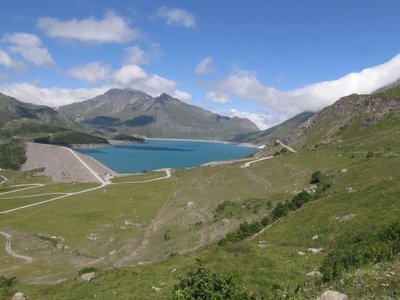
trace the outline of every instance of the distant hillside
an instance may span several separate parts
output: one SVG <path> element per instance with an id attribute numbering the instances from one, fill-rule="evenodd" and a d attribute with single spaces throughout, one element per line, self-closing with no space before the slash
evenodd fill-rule
<path id="1" fill-rule="evenodd" d="M 400 120 L 400 86 L 395 84 L 389 87 L 368 95 L 363 95 L 353 94 L 342 98 L 313 116 L 296 130 L 291 136 L 284 140 L 288 143 L 295 143 L 301 145 L 305 143 L 305 134 L 311 131 L 316 131 L 311 134 L 315 137 L 312 140 L 308 139 L 307 144 L 314 143 L 329 143 L 339 131 L 358 123 L 363 127 L 367 127 L 377 122 L 386 118 Z"/>
<path id="2" fill-rule="evenodd" d="M 59 111 L 64 114 L 85 125 L 108 132 L 116 132 L 131 135 L 142 135 L 150 137 L 177 138 L 220 139 L 225 139 L 239 134 L 257 131 L 256 125 L 249 120 L 237 117 L 229 118 L 183 102 L 166 94 L 154 98 L 142 92 L 131 89 L 111 89 L 104 94 L 89 100 L 60 107 Z"/>
<path id="3" fill-rule="evenodd" d="M 27 141 L 34 141 L 44 143 L 63 145 L 103 143 L 109 143 L 104 138 L 95 136 L 89 133 L 87 129 L 78 123 L 75 122 L 63 114 L 49 107 L 22 102 L 12 97 L 0 93 L 0 150 L 4 154 L 5 160 L 10 160 L 13 152 L 17 150 L 12 151 L 8 149 L 19 149 L 17 153 L 24 153 L 21 149 L 23 146 L 22 142 Z M 4 163 L 0 163 L 4 168 L 8 165 Z M 12 164 L 13 168 L 19 164 Z"/>
<path id="4" fill-rule="evenodd" d="M 303 112 L 289 119 L 282 123 L 263 131 L 261 131 L 238 135 L 231 139 L 231 141 L 241 143 L 267 144 L 272 142 L 277 139 L 281 139 L 285 137 L 290 135 L 293 131 L 303 123 L 307 121 L 315 113 L 309 112 Z"/>
<path id="5" fill-rule="evenodd" d="M 49 107 L 41 105 L 36 105 L 20 101 L 14 98 L 0 93 L 0 126 L 4 126 L 8 122 L 14 120 L 28 120 L 54 124 L 55 125 L 67 127 L 76 127 L 77 124 L 64 115 Z"/>

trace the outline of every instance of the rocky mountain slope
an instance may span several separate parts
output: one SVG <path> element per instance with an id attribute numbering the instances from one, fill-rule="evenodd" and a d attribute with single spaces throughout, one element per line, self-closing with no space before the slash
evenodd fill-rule
<path id="1" fill-rule="evenodd" d="M 258 129 L 250 120 L 235 117 L 229 118 L 183 102 L 166 94 L 154 98 L 142 92 L 131 89 L 111 89 L 104 94 L 89 100 L 60 107 L 59 111 L 64 114 L 85 125 L 108 132 L 117 132 L 127 134 L 138 134 L 150 137 L 216 139 L 225 139 L 239 134 L 257 131 Z"/>
<path id="2" fill-rule="evenodd" d="M 375 123 L 387 117 L 396 119 L 400 119 L 400 86 L 395 84 L 368 95 L 363 95 L 353 94 L 342 98 L 313 116 L 304 123 L 290 136 L 284 139 L 287 143 L 305 144 L 305 133 L 318 127 L 321 133 L 318 135 L 319 143 L 328 143 L 339 131 L 349 127 L 357 122 L 366 127 Z"/>

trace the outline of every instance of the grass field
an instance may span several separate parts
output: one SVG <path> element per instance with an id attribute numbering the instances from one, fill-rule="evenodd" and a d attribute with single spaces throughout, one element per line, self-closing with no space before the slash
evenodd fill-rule
<path id="1" fill-rule="evenodd" d="M 398 260 L 366 266 L 353 273 L 349 273 L 341 280 L 325 284 L 319 278 L 305 275 L 314 270 L 318 270 L 329 248 L 337 243 L 375 231 L 399 218 L 400 214 L 400 132 L 399 120 L 388 118 L 366 127 L 358 123 L 351 127 L 340 131 L 328 143 L 318 144 L 327 123 L 310 131 L 303 149 L 296 154 L 290 153 L 241 168 L 239 163 L 234 164 L 173 171 L 171 178 L 148 183 L 111 185 L 101 189 L 0 217 L 0 229 L 12 233 L 14 252 L 34 257 L 34 262 L 28 265 L 0 251 L 1 264 L 0 275 L 15 276 L 19 279 L 18 288 L 28 294 L 30 299 L 86 299 L 95 297 L 101 299 L 129 299 L 133 295 L 138 299 L 168 299 L 179 275 L 194 267 L 200 260 L 208 269 L 230 274 L 258 297 L 275 298 L 293 295 L 297 289 L 296 297 L 313 299 L 324 290 L 333 287 L 354 298 L 396 296 L 400 291 L 400 264 Z M 215 242 L 244 221 L 258 220 L 269 215 L 278 202 L 291 199 L 297 192 L 309 187 L 311 174 L 318 170 L 332 177 L 333 185 L 315 200 L 290 213 L 254 239 L 218 246 Z M 99 269 L 94 280 L 88 284 L 75 279 L 80 268 L 94 266 Z M 33 191 L 72 191 L 87 185 L 47 185 Z M 0 173 L 16 182 L 33 183 L 36 179 L 46 184 L 46 178 L 24 176 L 12 173 Z M 113 179 L 117 181 L 135 181 L 152 179 L 164 175 L 150 173 Z M 230 211 L 218 216 L 217 207 L 224 202 L 231 203 Z M 60 285 L 31 285 L 32 282 L 53 282 L 67 277 L 67 282 Z M 323 248 L 321 253 L 309 253 L 308 248 Z M 44 236 L 55 237 L 53 242 L 46 241 Z M 153 285 L 162 289 L 157 293 L 152 290 Z M 124 267 L 110 270 L 114 265 Z"/>

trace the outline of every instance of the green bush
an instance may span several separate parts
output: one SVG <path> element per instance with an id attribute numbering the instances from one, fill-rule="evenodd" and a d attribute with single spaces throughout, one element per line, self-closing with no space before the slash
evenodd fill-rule
<path id="1" fill-rule="evenodd" d="M 9 296 L 16 292 L 14 287 L 16 282 L 16 278 L 14 277 L 6 278 L 8 277 L 0 276 L 0 296 Z"/>
<path id="2" fill-rule="evenodd" d="M 83 275 L 84 274 L 95 272 L 97 271 L 97 269 L 93 267 L 86 267 L 84 268 L 79 270 L 78 272 L 79 276 Z"/>
<path id="3" fill-rule="evenodd" d="M 368 234 L 349 241 L 342 242 L 330 249 L 329 253 L 325 258 L 320 269 L 323 275 L 324 281 L 330 281 L 337 278 L 342 274 L 349 271 L 357 269 L 365 265 L 375 263 L 384 260 L 390 259 L 399 253 L 400 249 L 400 222 L 396 222 L 381 230 L 376 233 Z"/>
<path id="4" fill-rule="evenodd" d="M 374 153 L 370 151 L 369 151 L 366 156 L 366 158 L 369 158 L 374 156 Z"/>
<path id="5" fill-rule="evenodd" d="M 24 144 L 21 142 L 9 142 L 11 143 L 0 144 L 0 168 L 7 169 L 19 170 L 26 160 Z"/>
<path id="6" fill-rule="evenodd" d="M 238 229 L 236 231 L 228 233 L 224 238 L 218 241 L 218 245 L 223 246 L 221 245 L 225 245 L 230 242 L 238 241 L 243 240 L 249 237 L 258 232 L 268 225 L 269 223 L 269 219 L 265 217 L 260 222 L 256 221 L 251 223 L 245 222 L 240 224 Z"/>
<path id="7" fill-rule="evenodd" d="M 210 299 L 217 300 L 229 299 L 234 300 L 240 300 L 255 299 L 245 288 L 237 284 L 233 279 L 231 275 L 227 275 L 214 273 L 202 267 L 198 267 L 179 278 L 179 283 L 174 287 L 171 298 L 174 300 Z"/>
<path id="8" fill-rule="evenodd" d="M 310 183 L 312 184 L 316 184 L 320 182 L 322 178 L 322 176 L 323 176 L 321 171 L 317 171 L 312 174 Z"/>

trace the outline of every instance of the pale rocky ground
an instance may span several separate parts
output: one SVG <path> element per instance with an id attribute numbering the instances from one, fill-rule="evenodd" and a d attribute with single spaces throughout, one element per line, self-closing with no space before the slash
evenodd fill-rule
<path id="1" fill-rule="evenodd" d="M 27 160 L 20 170 L 25 171 L 45 167 L 44 175 L 52 177 L 54 182 L 98 182 L 91 172 L 72 154 L 68 148 L 59 146 L 34 143 L 28 142 L 26 145 L 26 152 Z M 83 161 L 99 175 L 104 178 L 109 174 L 114 176 L 117 175 L 116 173 L 89 156 L 76 152 Z"/>

